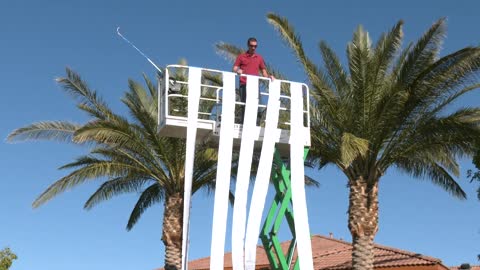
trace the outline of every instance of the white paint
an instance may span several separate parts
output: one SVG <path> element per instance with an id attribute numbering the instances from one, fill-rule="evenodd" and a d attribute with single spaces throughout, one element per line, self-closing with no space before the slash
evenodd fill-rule
<path id="1" fill-rule="evenodd" d="M 265 130 L 262 144 L 261 155 L 251 202 L 246 232 L 245 251 L 245 270 L 251 270 L 255 269 L 256 255 L 256 248 L 260 230 L 261 220 L 269 183 L 275 145 L 275 136 L 278 135 L 277 129 L 280 103 L 279 97 L 280 95 L 280 80 L 276 80 L 269 83 L 269 98 L 267 106 L 267 110 Z"/>
<path id="2" fill-rule="evenodd" d="M 294 224 L 297 242 L 297 249 L 300 265 L 300 269 L 305 270 L 313 270 L 313 265 L 311 243 L 310 233 L 309 229 L 307 208 L 305 192 L 304 167 L 304 138 L 303 115 L 302 84 L 296 83 L 292 83 L 290 88 L 291 96 L 291 109 L 290 114 L 291 118 L 290 141 L 290 156 L 291 178 L 291 182 L 292 200 L 294 216 Z"/>
<path id="3" fill-rule="evenodd" d="M 188 117 L 187 122 L 188 124 L 186 142 L 185 170 L 184 191 L 183 227 L 182 250 L 182 269 L 188 269 L 188 246 L 189 224 L 189 219 L 191 202 L 192 188 L 192 182 L 194 163 L 195 147 L 197 128 L 198 112 L 200 93 L 201 73 L 201 69 L 197 68 L 190 68 L 189 71 L 188 85 L 189 89 L 188 98 Z"/>
<path id="4" fill-rule="evenodd" d="M 235 89 L 235 74 L 230 72 L 223 72 L 223 86 L 222 109 L 221 126 L 219 142 L 219 150 L 215 192 L 215 196 L 213 217 L 211 249 L 210 266 L 210 270 L 223 270 L 224 266 L 224 253 L 226 230 L 228 207 L 228 202 L 230 182 L 231 173 L 232 153 L 234 126 Z"/>
<path id="5" fill-rule="evenodd" d="M 275 142 L 280 142 L 282 134 L 286 135 L 281 143 L 290 143 L 292 198 L 298 254 L 300 259 L 300 269 L 305 270 L 313 270 L 313 265 L 310 234 L 304 185 L 304 164 L 303 157 L 305 145 L 309 145 L 309 128 L 303 126 L 303 83 L 290 83 L 291 101 L 291 128 L 289 133 L 278 129 L 280 101 L 280 79 L 270 82 L 265 130 L 256 125 L 258 102 L 258 76 L 249 76 L 247 87 L 248 92 L 245 111 L 245 117 L 241 132 L 234 127 L 235 89 L 235 74 L 228 72 L 223 72 L 223 87 L 222 110 L 213 220 L 210 265 L 211 270 L 224 270 L 224 254 L 231 172 L 233 138 L 241 138 L 240 152 L 235 192 L 236 200 L 234 207 L 232 226 L 232 261 L 234 270 L 255 270 L 256 251 L 264 207 L 269 184 L 275 146 Z M 191 202 L 192 183 L 196 137 L 202 122 L 198 118 L 198 114 L 201 86 L 202 68 L 188 67 L 188 114 L 185 125 L 187 130 L 186 141 L 183 239 L 182 246 L 182 270 L 188 270 L 189 225 Z M 248 216 L 248 223 L 246 223 L 246 208 L 248 197 L 248 191 L 254 144 L 255 140 L 263 140 L 261 154 Z M 168 97 L 159 97 L 159 104 L 168 103 Z M 160 122 L 162 117 L 163 111 L 158 113 Z M 159 110 L 167 109 L 160 105 Z"/>
<path id="6" fill-rule="evenodd" d="M 247 95 L 245 113 L 241 138 L 240 152 L 235 191 L 235 203 L 233 209 L 232 232 L 232 264 L 234 270 L 244 270 L 244 245 L 245 237 L 246 213 L 250 175 L 255 138 L 259 136 L 256 128 L 256 124 L 258 105 L 259 100 L 258 89 L 259 81 L 257 76 L 247 76 Z"/>

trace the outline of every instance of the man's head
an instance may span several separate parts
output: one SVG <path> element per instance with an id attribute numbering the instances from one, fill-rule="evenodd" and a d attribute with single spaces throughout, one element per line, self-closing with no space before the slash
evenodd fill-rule
<path id="1" fill-rule="evenodd" d="M 248 49 L 248 53 L 252 54 L 254 53 L 257 46 L 257 42 L 256 38 L 252 37 L 250 37 L 247 42 Z"/>

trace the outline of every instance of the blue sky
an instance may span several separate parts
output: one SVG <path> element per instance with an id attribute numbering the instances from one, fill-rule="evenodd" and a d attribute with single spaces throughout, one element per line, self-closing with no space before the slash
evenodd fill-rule
<path id="1" fill-rule="evenodd" d="M 232 66 L 214 52 L 213 46 L 218 40 L 244 46 L 247 37 L 254 36 L 259 40 L 258 52 L 292 80 L 304 81 L 305 77 L 291 53 L 265 19 L 268 11 L 287 17 L 300 34 L 307 53 L 317 62 L 321 61 L 317 48 L 319 40 L 326 40 L 340 56 L 344 56 L 346 45 L 358 23 L 364 25 L 374 40 L 401 19 L 405 21 L 405 41 L 415 40 L 439 17 L 448 17 L 448 33 L 442 55 L 479 42 L 478 15 L 479 4 L 473 1 L 305 1 L 164 1 L 154 0 L 132 1 L 2 0 L 0 6 L 0 135 L 3 139 L 14 129 L 39 120 L 67 120 L 81 123 L 87 118 L 77 111 L 72 100 L 56 85 L 54 78 L 65 75 L 66 65 L 75 70 L 116 109 L 123 110 L 119 100 L 127 86 L 128 77 L 140 81 L 142 72 L 152 77 L 155 69 L 116 35 L 115 28 L 120 25 L 123 33 L 160 65 L 176 63 L 183 56 L 192 65 L 228 71 Z M 81 147 L 49 142 L 7 144 L 3 141 L 0 145 L 0 248 L 8 246 L 20 256 L 11 269 L 47 269 L 51 270 L 150 269 L 163 266 L 164 250 L 161 240 L 162 205 L 153 206 L 130 233 L 124 229 L 137 194 L 120 196 L 89 211 L 82 210 L 83 203 L 101 182 L 96 181 L 65 193 L 38 209 L 31 209 L 31 202 L 51 183 L 67 173 L 56 169 L 87 150 Z M 415 180 L 392 169 L 382 179 L 380 186 L 380 229 L 375 240 L 379 243 L 442 259 L 446 266 L 457 265 L 466 262 L 477 263 L 476 256 L 480 251 L 480 202 L 476 201 L 475 185 L 468 183 L 464 172 L 473 166 L 467 159 L 461 162 L 462 175 L 458 180 L 470 198 L 460 202 L 427 181 Z M 333 167 L 312 173 L 321 183 L 321 188 L 307 191 L 311 232 L 350 240 L 346 222 L 348 197 L 345 178 Z M 197 194 L 193 200 L 190 259 L 209 256 L 213 197 L 207 194 Z M 480 95 L 477 91 L 459 101 L 457 106 L 471 106 L 480 104 Z"/>

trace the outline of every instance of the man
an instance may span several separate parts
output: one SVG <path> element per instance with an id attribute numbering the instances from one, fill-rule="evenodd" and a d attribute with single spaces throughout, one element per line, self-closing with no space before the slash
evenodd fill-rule
<path id="1" fill-rule="evenodd" d="M 252 37 L 247 40 L 248 49 L 246 52 L 241 54 L 237 57 L 233 67 L 233 71 L 239 75 L 243 74 L 254 75 L 258 76 L 261 70 L 263 76 L 269 78 L 273 80 L 275 79 L 273 75 L 268 75 L 263 57 L 255 52 L 258 44 L 256 38 Z M 241 75 L 240 80 L 240 85 L 239 90 L 241 103 L 246 101 L 246 77 Z"/>

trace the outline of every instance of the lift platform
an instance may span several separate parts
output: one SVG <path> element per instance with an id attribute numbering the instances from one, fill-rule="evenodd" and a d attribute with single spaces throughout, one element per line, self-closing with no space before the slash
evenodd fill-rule
<path id="1" fill-rule="evenodd" d="M 232 72 L 201 68 L 201 75 L 200 82 L 191 82 L 188 75 L 191 67 L 180 65 L 168 65 L 165 69 L 164 75 L 159 84 L 159 134 L 163 136 L 185 138 L 187 133 L 188 96 L 190 91 L 200 91 L 197 127 L 197 142 L 207 142 L 217 145 L 221 128 L 222 93 L 224 88 L 235 89 L 237 98 L 235 104 L 234 143 L 234 147 L 239 147 L 242 136 L 242 113 L 246 104 L 240 101 L 237 79 L 236 85 L 227 87 L 222 80 L 227 73 L 232 77 Z M 288 155 L 289 150 L 290 112 L 290 92 L 292 84 L 300 84 L 284 80 L 276 80 L 281 83 L 275 85 L 280 88 L 280 109 L 276 140 L 278 149 L 282 155 Z M 258 97 L 257 121 L 255 129 L 255 147 L 260 149 L 263 139 L 265 120 L 266 106 L 269 96 L 269 90 L 272 85 L 271 80 L 263 77 L 248 75 L 247 84 L 254 83 L 258 86 Z M 303 142 L 306 147 L 310 146 L 309 90 L 306 84 L 301 83 L 303 102 L 303 125 L 305 137 Z"/>

